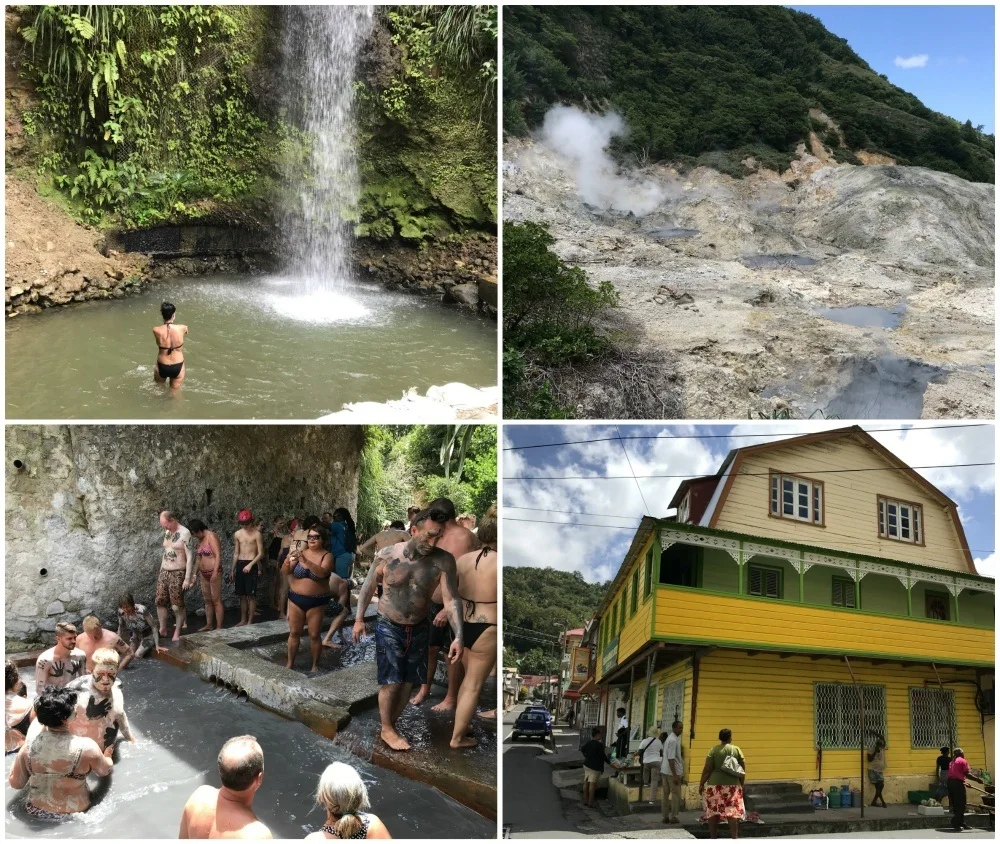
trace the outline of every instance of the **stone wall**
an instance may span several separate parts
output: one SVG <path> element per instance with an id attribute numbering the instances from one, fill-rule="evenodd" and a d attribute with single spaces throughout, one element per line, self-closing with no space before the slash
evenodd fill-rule
<path id="1" fill-rule="evenodd" d="M 79 621 L 92 611 L 108 623 L 115 616 L 118 594 L 130 589 L 138 601 L 152 604 L 162 536 L 157 517 L 161 510 L 171 509 L 182 522 L 197 516 L 222 539 L 224 566 L 231 564 L 236 512 L 247 506 L 264 518 L 268 529 L 274 516 L 317 514 L 343 505 L 356 514 L 360 455 L 364 437 L 363 426 L 258 426 L 254 425 L 176 426 L 32 426 L 6 427 L 6 567 L 5 572 L 6 637 L 22 641 L 51 643 L 57 620 Z M 188 611 L 203 606 L 199 587 L 187 592 Z M 224 586 L 223 600 L 232 595 L 232 585 Z"/>

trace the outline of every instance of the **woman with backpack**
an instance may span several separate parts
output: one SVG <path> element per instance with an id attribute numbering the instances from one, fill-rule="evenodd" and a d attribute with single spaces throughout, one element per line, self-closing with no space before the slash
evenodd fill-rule
<path id="1" fill-rule="evenodd" d="M 701 818 L 707 821 L 711 838 L 717 838 L 719 818 L 724 818 L 728 822 L 731 838 L 738 838 L 739 824 L 745 813 L 743 794 L 743 786 L 745 778 L 745 760 L 740 748 L 732 743 L 732 732 L 728 729 L 722 729 L 719 734 L 720 743 L 709 751 L 699 785 L 699 794 L 704 795 L 705 809 Z"/>
<path id="2" fill-rule="evenodd" d="M 656 791 L 659 780 L 660 768 L 662 762 L 663 744 L 659 737 L 660 729 L 654 724 L 648 729 L 647 736 L 640 745 L 639 750 L 642 768 L 642 784 L 650 786 L 649 804 L 656 804 Z"/>

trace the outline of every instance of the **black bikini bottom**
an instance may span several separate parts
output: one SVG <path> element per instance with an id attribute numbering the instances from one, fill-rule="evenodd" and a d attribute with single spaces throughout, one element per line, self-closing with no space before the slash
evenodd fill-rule
<path id="1" fill-rule="evenodd" d="M 498 626 L 494 623 L 463 622 L 462 628 L 465 641 L 464 646 L 470 649 L 487 628 Z"/>
<path id="2" fill-rule="evenodd" d="M 161 362 L 157 362 L 157 367 L 160 377 L 164 379 L 174 379 L 180 376 L 184 363 L 183 361 L 176 364 L 165 364 Z"/>

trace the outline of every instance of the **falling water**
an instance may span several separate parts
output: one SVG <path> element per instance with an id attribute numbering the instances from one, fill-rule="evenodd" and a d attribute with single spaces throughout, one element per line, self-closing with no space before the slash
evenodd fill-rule
<path id="1" fill-rule="evenodd" d="M 327 310 L 322 304 L 334 305 L 343 319 L 361 314 L 348 313 L 363 307 L 346 296 L 344 289 L 351 280 L 350 244 L 351 227 L 344 214 L 355 205 L 359 189 L 355 152 L 354 85 L 359 51 L 369 33 L 373 9 L 368 6 L 327 5 L 288 7 L 284 76 L 294 99 L 289 103 L 294 123 L 304 130 L 311 147 L 307 161 L 295 164 L 289 175 L 294 197 L 283 225 L 289 273 L 299 291 L 309 295 L 313 312 Z"/>

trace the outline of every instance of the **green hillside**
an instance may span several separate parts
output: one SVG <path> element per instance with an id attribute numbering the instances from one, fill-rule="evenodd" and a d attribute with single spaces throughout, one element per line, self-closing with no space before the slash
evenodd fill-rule
<path id="1" fill-rule="evenodd" d="M 750 154 L 771 168 L 785 168 L 812 127 L 838 161 L 855 162 L 857 150 L 886 154 L 901 164 L 922 166 L 981 182 L 994 182 L 994 137 L 926 108 L 918 99 L 874 72 L 847 44 L 810 15 L 775 6 L 604 6 L 509 6 L 504 11 L 504 126 L 507 133 L 523 136 L 538 126 L 551 105 L 564 102 L 592 110 L 616 110 L 625 119 L 628 135 L 615 141 L 614 155 L 632 163 L 667 161 L 714 166 L 738 176 L 747 171 L 738 163 Z M 810 108 L 817 108 L 834 120 L 842 133 L 809 116 Z"/>
<path id="2" fill-rule="evenodd" d="M 547 643 L 556 640 L 562 631 L 580 627 L 592 617 L 604 595 L 608 584 L 592 584 L 585 581 L 579 572 L 570 573 L 551 569 L 518 566 L 503 568 L 503 640 L 505 653 L 523 660 L 521 666 L 522 673 L 543 673 L 551 668 L 552 656 L 558 649 Z"/>

